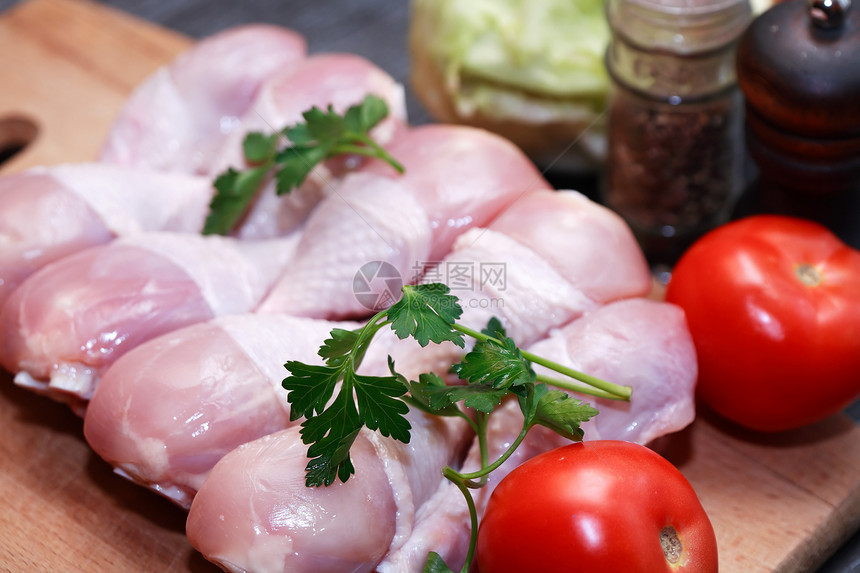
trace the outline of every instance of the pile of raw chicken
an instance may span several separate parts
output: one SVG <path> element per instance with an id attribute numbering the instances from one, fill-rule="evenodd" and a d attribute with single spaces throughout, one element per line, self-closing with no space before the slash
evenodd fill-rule
<path id="1" fill-rule="evenodd" d="M 453 566 L 463 562 L 469 534 L 468 510 L 460 492 L 442 477 L 441 467 L 475 468 L 480 461 L 467 425 L 411 411 L 412 441 L 407 445 L 364 430 L 351 451 L 357 472 L 348 482 L 320 488 L 304 487 L 306 453 L 281 385 L 286 360 L 321 363 L 316 351 L 333 327 L 354 328 L 371 313 L 355 296 L 353 279 L 366 262 L 387 262 L 408 282 L 447 280 L 446 268 L 472 269 L 450 286 L 464 307 L 463 323 L 479 330 L 495 315 L 522 348 L 616 383 L 635 387 L 631 403 L 593 400 L 601 413 L 586 425 L 586 439 L 609 438 L 649 443 L 692 422 L 695 355 L 680 309 L 649 299 L 650 271 L 630 231 L 616 215 L 574 191 L 555 191 L 516 146 L 492 134 L 471 128 L 440 125 L 412 127 L 407 122 L 402 86 L 367 60 L 348 54 L 307 54 L 305 39 L 286 29 L 248 25 L 203 40 L 138 86 L 117 118 L 98 162 L 43 167 L 0 178 L 0 289 L 3 367 L 14 374 L 15 383 L 66 402 L 85 419 L 85 439 L 118 473 L 188 508 L 187 535 L 193 546 L 227 571 L 388 572 L 420 571 L 430 549 Z M 312 105 L 343 111 L 371 93 L 386 99 L 391 113 L 371 134 L 407 168 L 402 176 L 384 162 L 352 157 L 322 163 L 297 191 L 278 197 L 269 183 L 232 237 L 201 236 L 215 177 L 229 167 L 243 168 L 242 140 L 249 131 L 271 132 L 297 122 Z M 448 344 L 423 348 L 388 333 L 374 342 L 361 367 L 367 373 L 386 375 L 388 355 L 407 377 L 431 370 L 445 376 L 463 351 Z M 479 512 L 499 478 L 524 459 L 563 443 L 557 435 L 536 430 L 478 496 Z M 490 427 L 490 441 L 500 452 L 521 429 L 516 404 L 502 405 Z M 479 269 L 504 269 L 491 281 Z"/>

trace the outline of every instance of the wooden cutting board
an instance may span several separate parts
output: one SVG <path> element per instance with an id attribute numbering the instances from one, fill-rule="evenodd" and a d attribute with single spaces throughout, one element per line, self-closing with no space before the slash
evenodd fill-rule
<path id="1" fill-rule="evenodd" d="M 7 373 L 0 376 L 0 569 L 11 571 L 184 571 L 215 571 L 214 567 L 189 547 L 184 536 L 184 513 L 163 499 L 114 475 L 108 466 L 90 452 L 82 437 L 82 423 L 65 407 L 13 386 Z M 723 573 L 799 573 L 813 570 L 860 525 L 860 427 L 841 414 L 811 428 L 774 436 L 761 436 L 735 431 L 703 415 L 688 429 L 666 440 L 660 450 L 690 478 L 717 529 Z M 136 84 L 191 42 L 184 37 L 89 2 L 69 0 L 28 0 L 0 16 L 0 151 L 37 133 L 30 146 L 0 167 L 5 174 L 35 165 L 95 159 L 112 118 Z"/>

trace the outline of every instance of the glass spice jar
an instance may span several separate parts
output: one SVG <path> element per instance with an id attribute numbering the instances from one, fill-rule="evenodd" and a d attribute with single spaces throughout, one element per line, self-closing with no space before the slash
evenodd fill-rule
<path id="1" fill-rule="evenodd" d="M 728 219 L 733 203 L 744 187 L 743 102 L 735 77 L 736 41 L 753 18 L 749 0 L 607 0 L 606 8 L 612 36 L 606 55 L 606 66 L 613 83 L 608 109 L 608 153 L 601 200 L 623 217 L 631 227 L 653 267 L 670 266 L 691 243 L 704 232 Z"/>

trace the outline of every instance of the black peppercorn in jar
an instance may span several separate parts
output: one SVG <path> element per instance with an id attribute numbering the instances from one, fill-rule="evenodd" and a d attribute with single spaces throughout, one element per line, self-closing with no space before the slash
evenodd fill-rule
<path id="1" fill-rule="evenodd" d="M 742 98 L 735 81 L 734 64 L 736 40 L 753 18 L 748 0 L 607 0 L 607 12 L 613 35 L 607 54 L 607 68 L 614 83 L 609 105 L 607 166 L 603 185 L 603 201 L 625 218 L 639 240 L 652 265 L 671 265 L 688 245 L 707 230 L 725 221 L 744 184 L 743 119 Z"/>

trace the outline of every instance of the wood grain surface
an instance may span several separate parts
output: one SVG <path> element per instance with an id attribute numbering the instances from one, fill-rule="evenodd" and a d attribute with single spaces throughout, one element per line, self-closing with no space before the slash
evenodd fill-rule
<path id="1" fill-rule="evenodd" d="M 17 117 L 35 121 L 39 132 L 34 143 L 3 166 L 4 171 L 18 170 L 38 164 L 91 160 L 97 156 L 109 125 L 131 91 L 142 79 L 189 44 L 188 38 L 93 3 L 38 1 L 21 3 L 3 14 L 0 26 L 0 69 L 2 73 L 0 96 L 0 123 L 4 118 Z"/>
<path id="2" fill-rule="evenodd" d="M 89 450 L 82 436 L 82 422 L 65 407 L 15 387 L 7 374 L 0 375 L 0 571 L 212 571 L 216 570 L 188 545 L 184 535 L 184 513 L 163 499 L 120 478 Z M 807 573 L 815 570 L 860 524 L 860 427 L 843 414 L 803 430 L 769 437 L 745 433 L 724 425 L 704 412 L 690 428 L 664 440 L 658 448 L 688 476 L 709 513 L 717 532 L 723 573 Z M 4 173 L 36 165 L 95 159 L 113 116 L 139 81 L 190 43 L 186 37 L 95 4 L 78 0 L 27 0 L 0 15 L 0 146 L 19 135 L 21 117 L 37 126 L 37 138 L 22 152 L 1 166 Z"/>

